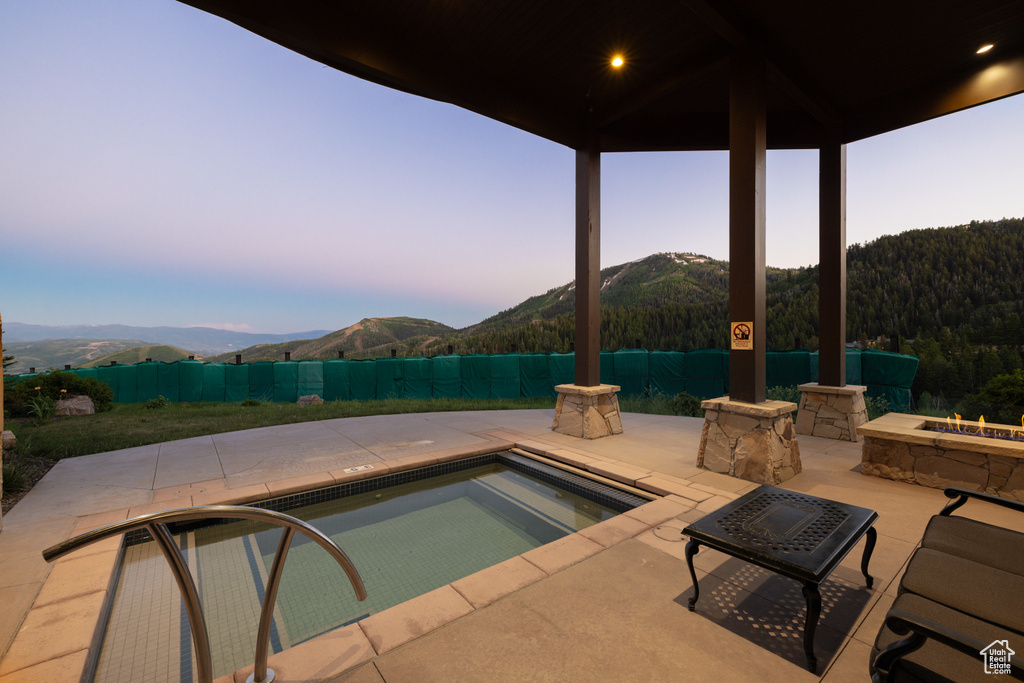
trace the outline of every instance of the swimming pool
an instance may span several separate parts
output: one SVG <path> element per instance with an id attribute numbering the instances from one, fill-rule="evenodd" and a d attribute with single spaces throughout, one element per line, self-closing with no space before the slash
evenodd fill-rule
<path id="1" fill-rule="evenodd" d="M 256 506 L 279 510 L 315 525 L 343 548 L 361 573 L 369 599 L 358 603 L 345 576 L 332 558 L 315 545 L 297 536 L 289 553 L 275 608 L 270 648 L 276 652 L 439 587 L 649 501 L 640 497 L 505 451 L 261 502 Z M 97 665 L 95 681 L 191 681 L 194 675 L 189 629 L 174 582 L 158 550 L 137 535 L 130 539 Z M 280 531 L 255 522 L 245 521 L 179 530 L 176 536 L 198 585 L 209 630 L 215 677 L 252 664 L 260 602 Z"/>

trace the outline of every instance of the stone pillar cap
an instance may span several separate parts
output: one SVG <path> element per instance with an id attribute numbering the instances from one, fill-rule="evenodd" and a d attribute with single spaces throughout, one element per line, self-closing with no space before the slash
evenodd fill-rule
<path id="1" fill-rule="evenodd" d="M 820 385 L 814 381 L 810 383 L 802 384 L 797 387 L 801 392 L 810 392 L 839 395 L 857 395 L 865 393 L 867 387 L 862 385 L 846 385 L 841 387 L 826 385 Z"/>
<path id="2" fill-rule="evenodd" d="M 732 400 L 727 396 L 701 401 L 701 407 L 706 410 L 714 410 L 762 418 L 771 418 L 795 411 L 798 407 L 796 403 L 785 401 L 766 401 L 762 403 L 750 403 Z"/>
<path id="3" fill-rule="evenodd" d="M 573 384 L 564 384 L 555 386 L 556 392 L 563 394 L 570 394 L 590 396 L 594 395 L 618 393 L 622 388 L 617 385 L 610 385 L 602 384 L 594 386 L 581 386 Z"/>

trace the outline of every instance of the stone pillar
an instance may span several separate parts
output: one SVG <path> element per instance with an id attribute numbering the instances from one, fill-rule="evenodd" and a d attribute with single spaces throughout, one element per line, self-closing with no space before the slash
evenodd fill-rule
<path id="1" fill-rule="evenodd" d="M 864 393 L 867 386 L 849 385 L 840 387 L 832 386 L 823 386 L 816 383 L 809 383 L 798 386 L 802 394 L 796 425 L 796 433 L 819 437 L 856 442 L 861 440 L 856 429 L 868 421 Z"/>
<path id="2" fill-rule="evenodd" d="M 754 404 L 732 400 L 727 396 L 703 401 L 701 405 L 705 410 L 705 421 L 697 458 L 697 466 L 712 471 L 770 485 L 778 485 L 801 472 L 802 466 L 791 414 L 797 407 L 795 403 L 782 401 L 768 401 Z"/>
<path id="3" fill-rule="evenodd" d="M 555 386 L 558 395 L 552 429 L 557 432 L 586 439 L 594 439 L 623 432 L 617 396 L 620 387 L 615 385 L 578 386 L 566 384 Z"/>

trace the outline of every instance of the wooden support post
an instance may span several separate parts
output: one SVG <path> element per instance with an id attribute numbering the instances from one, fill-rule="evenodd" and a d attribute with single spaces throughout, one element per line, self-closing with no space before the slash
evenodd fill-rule
<path id="1" fill-rule="evenodd" d="M 576 151 L 576 210 L 575 313 L 575 386 L 590 387 L 600 385 L 600 153 L 595 135 L 588 140 L 587 148 Z"/>
<path id="2" fill-rule="evenodd" d="M 733 55 L 730 89 L 730 155 L 729 171 L 730 193 L 730 284 L 729 292 L 731 341 L 734 326 L 743 323 L 749 325 L 749 348 L 737 349 L 735 342 L 730 351 L 729 395 L 732 400 L 753 403 L 764 402 L 766 393 L 765 295 L 765 214 L 766 124 L 765 83 L 767 67 L 764 56 L 752 50 L 739 50 Z"/>
<path id="3" fill-rule="evenodd" d="M 833 139 L 821 145 L 819 155 L 819 386 L 846 387 L 846 226 L 845 222 L 846 190 L 846 146 Z"/>

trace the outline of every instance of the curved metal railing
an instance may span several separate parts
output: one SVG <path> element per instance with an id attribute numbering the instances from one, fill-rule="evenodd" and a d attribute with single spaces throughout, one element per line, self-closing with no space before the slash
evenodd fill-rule
<path id="1" fill-rule="evenodd" d="M 184 600 L 194 646 L 196 651 L 198 679 L 204 683 L 212 682 L 212 661 L 207 628 L 197 589 L 185 559 L 167 527 L 169 523 L 213 518 L 246 519 L 275 524 L 284 528 L 268 578 L 260 618 L 255 657 L 255 670 L 246 683 L 270 683 L 275 677 L 273 670 L 267 668 L 270 631 L 277 591 L 287 554 L 295 532 L 301 533 L 325 549 L 342 566 L 360 602 L 366 599 L 366 592 L 359 573 L 344 552 L 329 537 L 305 522 L 276 511 L 233 505 L 209 505 L 155 512 L 101 527 L 54 545 L 42 551 L 44 559 L 50 562 L 87 545 L 114 536 L 143 528 L 149 531 L 169 563 Z"/>

